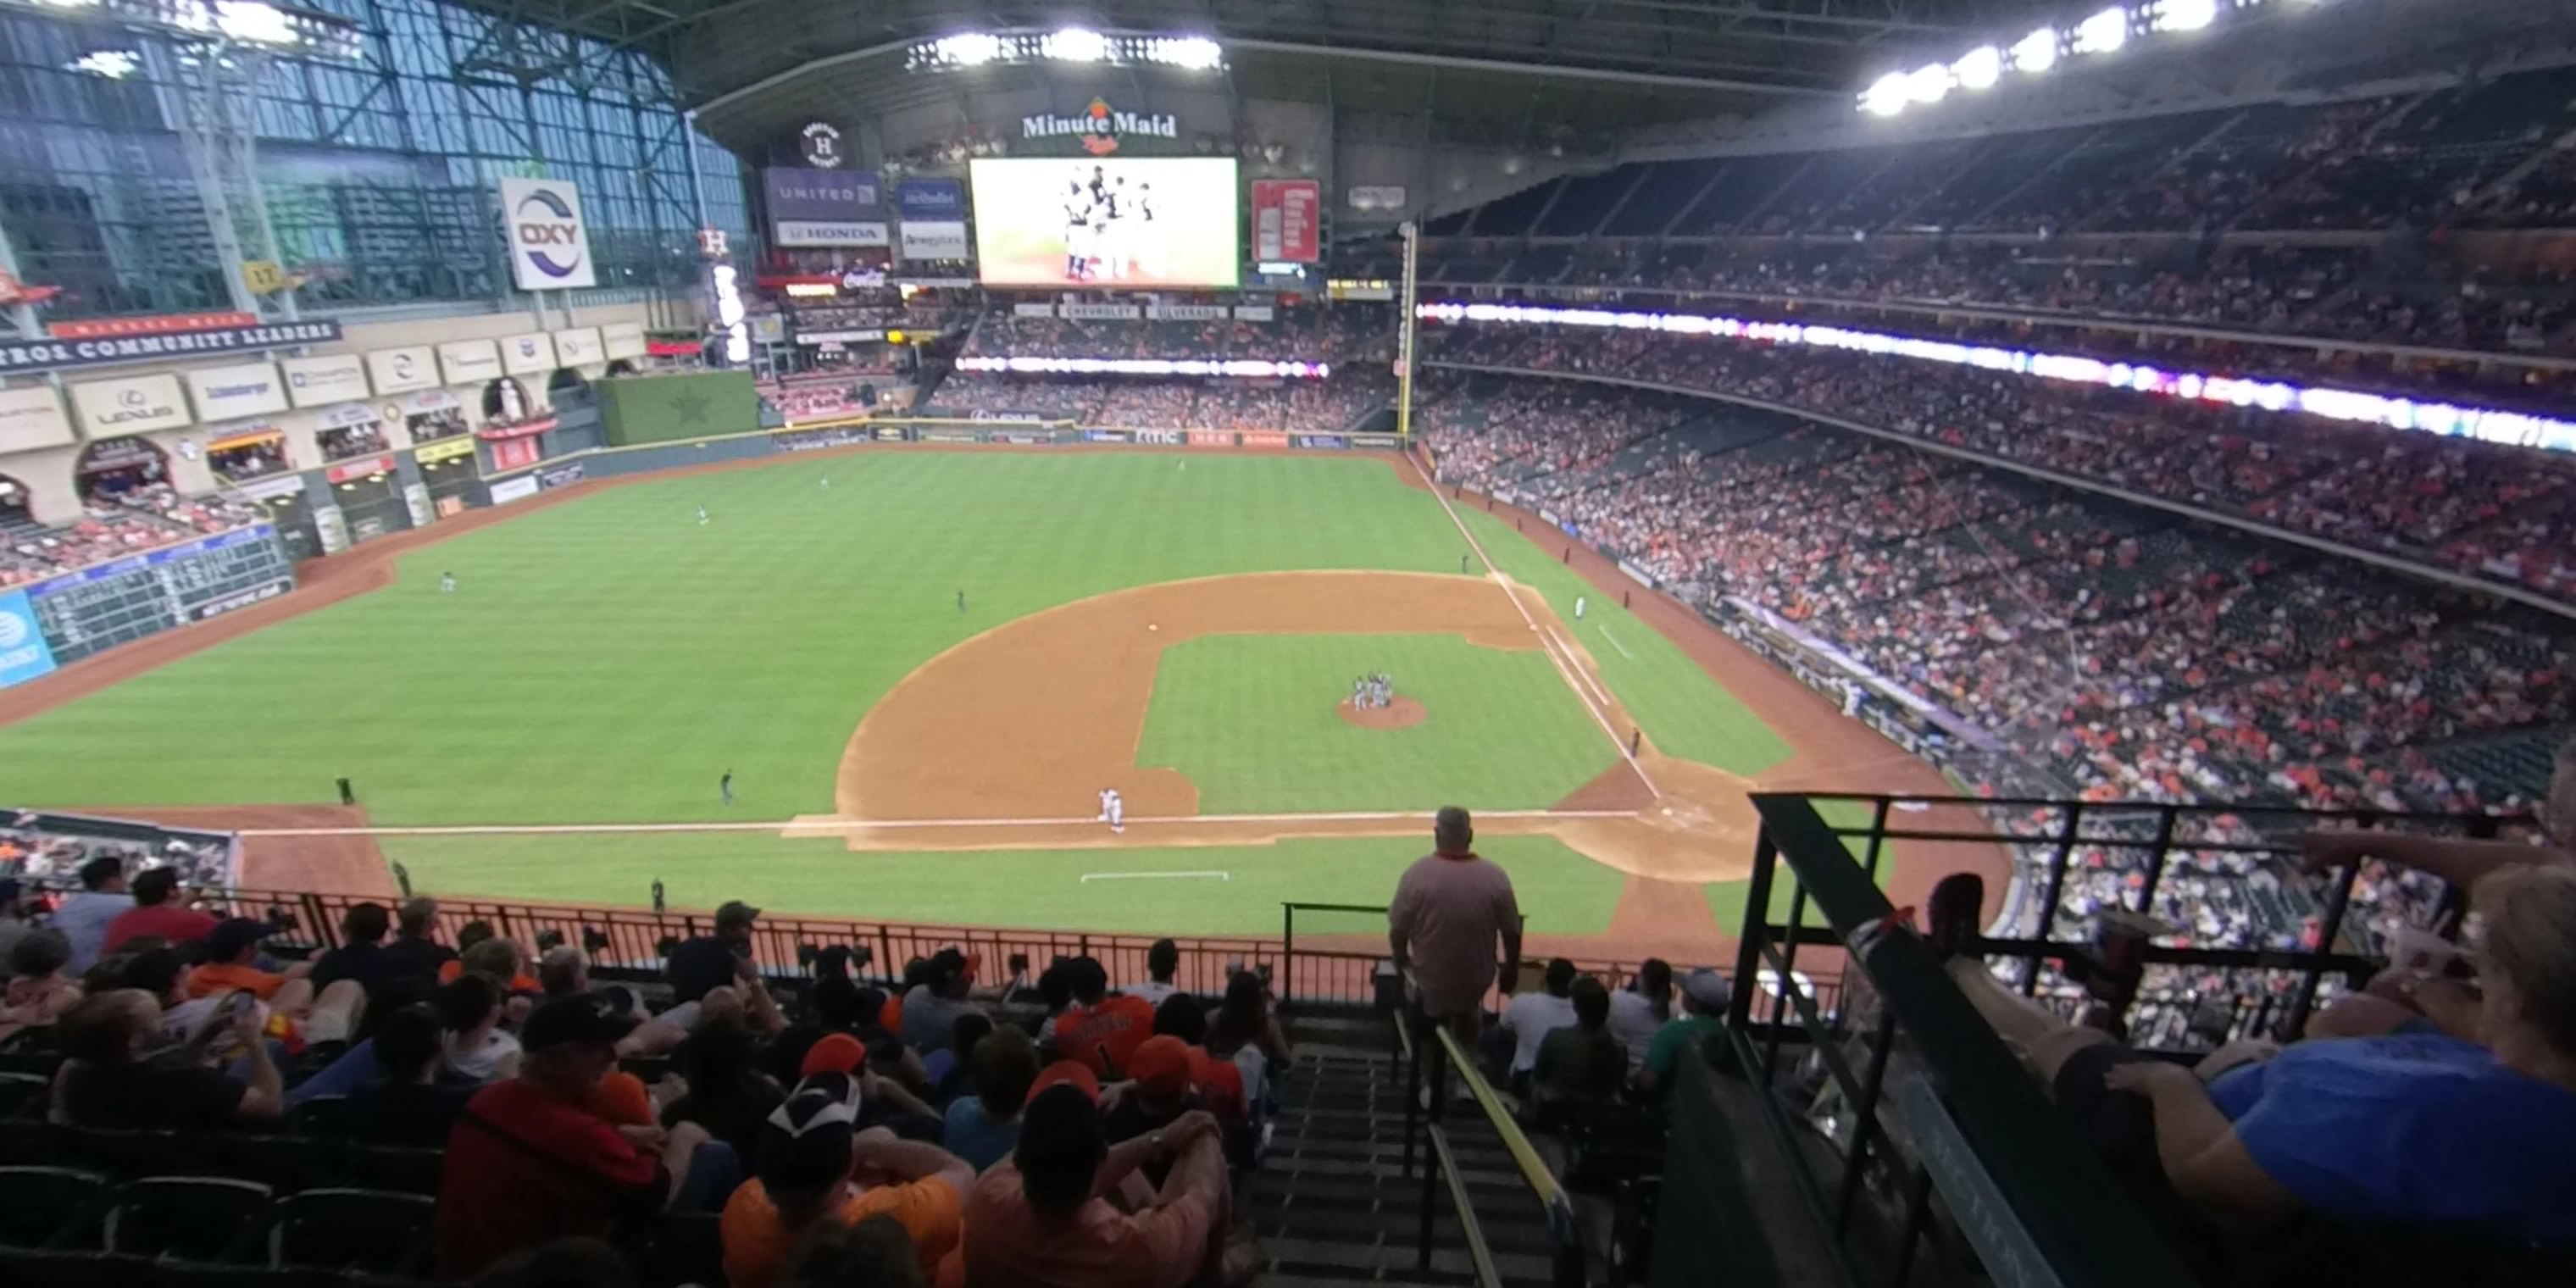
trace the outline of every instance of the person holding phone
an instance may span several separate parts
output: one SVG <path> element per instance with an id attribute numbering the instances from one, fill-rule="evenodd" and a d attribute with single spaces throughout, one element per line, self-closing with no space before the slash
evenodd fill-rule
<path id="1" fill-rule="evenodd" d="M 145 1061 L 145 1053 L 160 1044 L 162 1029 L 161 1006 L 142 989 L 117 989 L 93 995 L 65 1016 L 61 1025 L 62 1046 L 69 1059 L 57 1087 L 58 1109 L 75 1125 L 130 1129 L 201 1129 L 272 1119 L 283 1111 L 282 1077 L 261 1037 L 262 1012 L 255 997 L 246 991 L 232 993 L 218 1004 L 215 1019 L 202 1025 L 169 1056 Z M 243 1077 L 211 1067 L 217 1061 L 233 1062 Z"/>

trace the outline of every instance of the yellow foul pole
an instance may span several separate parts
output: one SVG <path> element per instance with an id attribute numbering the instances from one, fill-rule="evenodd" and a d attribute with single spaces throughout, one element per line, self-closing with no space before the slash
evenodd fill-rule
<path id="1" fill-rule="evenodd" d="M 1409 449 L 1415 359 L 1418 231 L 1414 222 L 1406 221 L 1400 229 L 1403 245 L 1403 262 L 1398 361 L 1398 432 L 1400 442 Z"/>

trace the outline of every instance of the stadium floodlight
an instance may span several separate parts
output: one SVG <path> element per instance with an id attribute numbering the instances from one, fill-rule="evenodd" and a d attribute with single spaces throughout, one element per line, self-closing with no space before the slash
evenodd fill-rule
<path id="1" fill-rule="evenodd" d="M 2217 0 L 2157 0 L 2149 19 L 2149 29 L 2158 32 L 2182 32 L 2199 30 L 2209 26 L 2217 19 L 2219 7 Z"/>
<path id="2" fill-rule="evenodd" d="M 215 6 L 215 27 L 227 37 L 252 43 L 286 45 L 298 43 L 299 35 L 288 15 L 274 6 L 257 0 L 220 0 Z"/>
<path id="3" fill-rule="evenodd" d="M 2011 47 L 2010 54 L 2013 66 L 2022 73 L 2033 74 L 2045 73 L 2055 66 L 2059 57 L 2061 35 L 2055 29 L 2043 27 L 2030 33 Z"/>
<path id="4" fill-rule="evenodd" d="M 1954 83 L 1953 75 L 1947 66 L 1935 63 L 1919 68 L 1905 77 L 1908 96 L 1915 102 L 1926 104 L 1937 103 L 1947 96 Z"/>
<path id="5" fill-rule="evenodd" d="M 1045 57 L 1058 61 L 1077 62 L 1101 62 L 1108 56 L 1108 40 L 1098 32 L 1083 28 L 1067 27 L 1043 37 L 1041 48 Z"/>
<path id="6" fill-rule="evenodd" d="M 988 33 L 962 33 L 933 40 L 930 47 L 932 57 L 954 66 L 977 66 L 997 60 L 1002 55 L 1002 43 L 999 37 Z"/>
<path id="7" fill-rule="evenodd" d="M 1960 87 L 1971 90 L 1982 90 L 1993 87 L 2000 79 L 2003 63 L 2002 52 L 1992 46 L 1983 46 L 1971 51 L 1950 65 L 1951 73 Z"/>
<path id="8" fill-rule="evenodd" d="M 1860 97 L 1861 110 L 1874 115 L 1892 117 L 1903 112 L 1910 102 L 1909 77 L 1903 72 L 1890 72 L 1878 79 Z"/>
<path id="9" fill-rule="evenodd" d="M 2071 51 L 2078 54 L 2105 54 L 2117 51 L 2127 42 L 2131 14 L 2122 8 L 2114 7 L 2096 13 L 2075 25 L 2070 43 Z"/>
<path id="10" fill-rule="evenodd" d="M 1146 57 L 1151 61 L 1190 70 L 1212 70 L 1223 64 L 1222 48 L 1213 40 L 1203 37 L 1182 37 L 1178 38 L 1159 38 L 1148 43 Z"/>
<path id="11" fill-rule="evenodd" d="M 65 70 L 86 73 L 109 79 L 122 79 L 133 74 L 140 67 L 136 53 L 122 50 L 101 50 L 92 52 L 65 65 Z"/>

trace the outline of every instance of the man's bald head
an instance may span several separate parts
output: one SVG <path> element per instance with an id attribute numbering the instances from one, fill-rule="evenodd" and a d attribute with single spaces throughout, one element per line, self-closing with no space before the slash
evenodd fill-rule
<path id="1" fill-rule="evenodd" d="M 1440 808 L 1435 819 L 1435 845 L 1441 852 L 1462 853 L 1472 848 L 1474 836 L 1471 815 L 1463 807 L 1449 806 Z"/>

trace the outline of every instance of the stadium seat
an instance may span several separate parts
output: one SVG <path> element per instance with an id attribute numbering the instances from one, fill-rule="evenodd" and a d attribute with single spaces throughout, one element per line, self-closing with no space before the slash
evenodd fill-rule
<path id="1" fill-rule="evenodd" d="M 106 1248 L 113 1252 L 213 1263 L 238 1260 L 246 1235 L 260 1230 L 272 1197 L 270 1187 L 254 1182 L 211 1176 L 153 1176 L 129 1182 L 116 1190 L 103 1219 Z"/>
<path id="2" fill-rule="evenodd" d="M 349 1188 L 322 1188 L 284 1196 L 273 1207 L 268 1242 L 271 1264 L 287 1267 L 389 1275 L 413 1273 L 425 1254 L 434 1200 L 424 1195 Z"/>
<path id="3" fill-rule="evenodd" d="M 412 1194 L 434 1194 L 438 1188 L 443 1152 L 435 1149 L 354 1144 L 343 1146 L 337 1154 L 337 1172 L 341 1183 L 352 1187 Z"/>
<path id="4" fill-rule="evenodd" d="M 68 1168 L 33 1166 L 0 1166 L 0 1245 L 21 1248 L 98 1248 L 100 1241 L 98 1217 L 111 1188 L 104 1177 Z"/>
<path id="5" fill-rule="evenodd" d="M 39 1113 L 49 1094 L 49 1080 L 43 1075 L 26 1072 L 0 1072 L 0 1120 Z"/>
<path id="6" fill-rule="evenodd" d="M 717 1217 L 712 1214 L 666 1214 L 645 1235 L 635 1255 L 638 1288 L 679 1288 L 683 1285 L 723 1284 L 722 1243 Z"/>
<path id="7" fill-rule="evenodd" d="M 157 1283 L 161 1269 L 149 1258 L 90 1251 L 41 1250 L 0 1247 L 0 1282 L 15 1288 L 138 1288 Z"/>
<path id="8" fill-rule="evenodd" d="M 288 1112 L 286 1119 L 287 1126 L 295 1135 L 307 1137 L 342 1138 L 349 1134 L 350 1114 L 349 1099 L 345 1096 L 316 1096 L 295 1104 Z"/>

